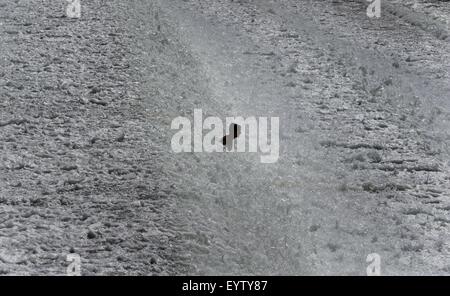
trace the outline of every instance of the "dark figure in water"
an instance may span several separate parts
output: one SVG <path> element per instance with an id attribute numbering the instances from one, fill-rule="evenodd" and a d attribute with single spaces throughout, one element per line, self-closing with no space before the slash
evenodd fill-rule
<path id="1" fill-rule="evenodd" d="M 234 123 L 230 125 L 229 130 L 229 135 L 224 136 L 222 139 L 222 143 L 229 151 L 232 149 L 233 145 L 233 140 L 238 137 L 241 133 L 241 127 L 237 124 Z"/>

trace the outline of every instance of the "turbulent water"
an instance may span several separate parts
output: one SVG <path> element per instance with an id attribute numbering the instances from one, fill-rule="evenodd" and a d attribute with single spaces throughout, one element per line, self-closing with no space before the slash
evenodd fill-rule
<path id="1" fill-rule="evenodd" d="M 379 255 L 382 275 L 449 274 L 449 222 L 450 56 L 448 30 L 449 5 L 445 2 L 432 7 L 421 2 L 413 7 L 406 2 L 383 5 L 380 19 L 367 17 L 365 1 L 299 1 L 151 0 L 82 2 L 81 18 L 65 18 L 64 5 L 56 6 L 36 0 L 1 4 L 0 116 L 0 274 L 65 274 L 68 253 L 80 255 L 82 274 L 171 274 L 364 275 L 374 253 Z M 194 120 L 194 109 L 201 109 L 203 117 L 215 116 L 225 121 L 226 117 L 279 117 L 279 161 L 263 164 L 258 153 L 173 153 L 171 121 L 180 116 Z"/>

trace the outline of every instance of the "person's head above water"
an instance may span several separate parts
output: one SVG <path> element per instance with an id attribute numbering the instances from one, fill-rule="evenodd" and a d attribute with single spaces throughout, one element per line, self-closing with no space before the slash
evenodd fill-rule
<path id="1" fill-rule="evenodd" d="M 233 139 L 239 137 L 239 136 L 241 133 L 241 126 L 237 124 L 234 123 L 230 125 L 229 129 L 229 133 L 232 137 Z"/>
<path id="2" fill-rule="evenodd" d="M 237 124 L 233 123 L 229 125 L 229 134 L 223 137 L 222 142 L 222 143 L 225 147 L 226 145 L 228 149 L 231 149 L 233 140 L 238 137 L 241 133 L 241 126 Z"/>

